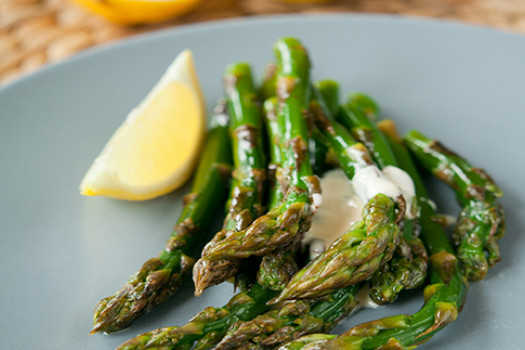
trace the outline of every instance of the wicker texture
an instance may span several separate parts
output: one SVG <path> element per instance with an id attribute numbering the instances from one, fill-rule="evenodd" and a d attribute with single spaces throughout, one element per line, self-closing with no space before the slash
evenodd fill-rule
<path id="1" fill-rule="evenodd" d="M 183 17 L 159 24 L 133 27 L 122 27 L 104 20 L 65 0 L 0 0 L 0 85 L 37 69 L 48 62 L 56 62 L 89 47 L 147 31 L 184 24 L 236 17 L 285 13 L 348 12 L 386 13 L 451 19 L 489 26 L 520 33 L 525 33 L 525 0 L 348 0 L 334 1 L 328 4 L 300 4 L 274 0 L 204 0 L 197 9 Z"/>

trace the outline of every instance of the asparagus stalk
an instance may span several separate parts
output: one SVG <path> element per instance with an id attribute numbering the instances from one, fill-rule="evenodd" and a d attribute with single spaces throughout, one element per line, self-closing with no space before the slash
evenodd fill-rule
<path id="1" fill-rule="evenodd" d="M 384 304 L 394 302 L 402 291 L 416 288 L 422 285 L 425 281 L 428 265 L 428 255 L 425 247 L 419 237 L 419 224 L 414 220 L 405 220 L 403 223 L 401 240 L 390 262 L 376 271 L 370 281 L 369 293 L 372 300 L 378 304 Z"/>
<path id="2" fill-rule="evenodd" d="M 264 212 L 261 204 L 263 199 L 265 176 L 265 162 L 262 144 L 262 121 L 260 110 L 255 91 L 250 66 L 244 63 L 237 63 L 227 67 L 224 78 L 224 82 L 231 119 L 230 133 L 233 139 L 234 171 L 230 198 L 228 202 L 228 212 L 223 227 L 203 249 L 202 255 L 205 256 L 224 240 L 229 235 L 244 230 L 258 217 Z M 200 296 L 206 287 L 217 284 L 234 277 L 239 267 L 239 263 L 236 259 L 212 261 L 200 258 L 194 266 L 193 274 L 195 286 L 195 294 Z"/>
<path id="3" fill-rule="evenodd" d="M 489 267 L 494 266 L 501 258 L 498 241 L 505 234 L 504 214 L 503 210 L 497 199 L 503 195 L 500 189 L 483 169 L 473 167 L 465 160 L 445 147 L 437 141 L 430 139 L 416 131 L 411 131 L 405 137 L 406 145 L 413 153 L 420 164 L 453 189 L 459 202 L 463 207 L 459 215 L 458 221 L 453 233 L 454 240 L 458 250 L 458 257 L 464 265 L 466 275 L 469 280 L 474 281 L 482 280 L 485 276 Z"/>
<path id="4" fill-rule="evenodd" d="M 180 327 L 175 326 L 162 328 L 142 334 L 122 344 L 117 348 L 118 350 L 173 349 L 187 349 L 202 350 L 212 348 L 224 335 L 230 326 L 236 322 L 249 320 L 267 310 L 266 302 L 274 296 L 276 292 L 262 287 L 258 284 L 254 284 L 248 291 L 242 291 L 237 294 L 224 306 L 220 308 L 208 307 L 191 319 L 187 324 Z"/>
<path id="5" fill-rule="evenodd" d="M 333 327 L 354 310 L 357 305 L 355 296 L 362 284 L 356 284 L 335 291 L 325 298 L 314 300 L 291 300 L 275 305 L 272 309 L 250 321 L 240 323 L 231 327 L 227 334 L 217 346 L 215 350 L 250 349 L 272 349 L 287 342 L 307 334 L 330 331 Z"/>
<path id="6" fill-rule="evenodd" d="M 217 260 L 245 259 L 253 255 L 265 255 L 296 241 L 301 234 L 309 228 L 314 210 L 313 203 L 313 198 L 319 190 L 318 179 L 313 174 L 309 159 L 307 144 L 307 132 L 303 114 L 307 107 L 308 94 L 309 62 L 306 51 L 298 40 L 291 38 L 284 38 L 277 42 L 275 48 L 278 65 L 276 84 L 278 107 L 277 119 L 279 124 L 280 141 L 284 146 L 281 154 L 283 167 L 289 180 L 289 184 L 282 204 L 267 213 L 256 220 L 246 229 L 231 234 L 203 255 L 202 259 Z"/>
<path id="7" fill-rule="evenodd" d="M 295 264 L 290 255 L 274 256 L 278 258 L 271 259 L 271 263 L 263 263 L 259 272 L 258 280 L 264 279 L 263 283 L 251 283 L 247 277 L 250 287 L 238 293 L 224 306 L 220 308 L 209 307 L 193 317 L 186 325 L 162 328 L 140 335 L 119 346 L 117 350 L 170 349 L 186 349 L 203 350 L 213 348 L 225 335 L 228 330 L 249 321 L 268 310 L 267 301 L 277 294 L 275 285 L 265 286 L 269 284 L 267 280 L 276 281 L 288 281 L 295 271 L 289 264 Z"/>
<path id="8" fill-rule="evenodd" d="M 333 349 L 349 350 L 394 349 L 405 349 L 412 348 L 427 341 L 437 332 L 455 320 L 463 305 L 467 288 L 467 282 L 461 272 L 460 264 L 448 240 L 443 228 L 432 219 L 436 214 L 431 204 L 425 189 L 406 150 L 393 140 L 391 144 L 400 165 L 414 180 L 417 195 L 421 204 L 421 222 L 422 228 L 421 237 L 430 254 L 431 282 L 424 290 L 425 304 L 417 313 L 410 315 L 397 315 L 361 324 L 340 335 L 316 334 L 300 338 L 281 347 L 280 350 Z"/>
<path id="9" fill-rule="evenodd" d="M 282 291 L 286 285 L 290 280 L 293 275 L 297 272 L 298 268 L 294 257 L 296 249 L 284 249 L 270 254 L 263 257 L 257 275 L 257 282 L 264 287 L 276 291 Z"/>
<path id="10" fill-rule="evenodd" d="M 276 114 L 277 112 L 277 98 L 273 96 L 264 101 L 263 107 L 266 125 L 270 153 L 269 172 L 269 176 L 272 188 L 269 195 L 269 208 L 274 208 L 282 204 L 284 196 L 284 192 L 289 186 L 289 181 L 282 166 L 282 162 L 281 151 L 283 146 L 280 140 L 280 132 Z M 298 269 L 295 259 L 295 255 L 300 246 L 300 242 L 296 241 L 296 243 L 277 250 L 267 255 L 263 256 L 257 275 L 257 280 L 260 285 L 266 288 L 276 291 L 281 291 Z M 273 81 L 275 84 L 275 73 Z"/>
<path id="11" fill-rule="evenodd" d="M 325 298 L 304 300 L 289 300 L 273 305 L 271 310 L 249 321 L 236 324 L 230 328 L 227 334 L 217 346 L 217 350 L 254 348 L 261 349 L 270 349 L 303 335 L 322 331 L 327 332 L 332 328 L 342 319 L 355 309 L 356 303 L 355 295 L 361 284 L 357 284 L 348 287 L 336 290 Z M 329 81 L 314 83 L 325 100 L 332 101 L 334 110 L 337 104 L 339 91 L 337 83 Z M 273 116 L 275 101 L 269 99 L 265 104 L 267 112 L 267 121 L 271 140 L 272 130 L 277 130 Z M 287 282 L 276 284 L 281 291 Z M 264 256 L 263 263 L 268 256 Z M 278 144 L 277 138 L 274 143 Z"/>
<path id="12" fill-rule="evenodd" d="M 321 175 L 334 166 L 338 165 L 336 158 L 327 146 L 323 143 L 322 138 L 314 124 L 315 124 L 313 118 L 309 118 L 311 121 L 310 131 L 311 135 L 309 142 L 311 153 L 312 166 L 315 174 Z M 313 83 L 313 91 L 316 92 L 312 98 L 323 104 L 327 111 L 332 115 L 337 111 L 339 104 L 339 96 L 340 92 L 338 83 L 332 80 L 321 80 Z"/>
<path id="13" fill-rule="evenodd" d="M 399 241 L 400 232 L 396 222 L 403 216 L 404 210 L 403 202 L 398 208 L 401 212 L 396 212 L 394 199 L 380 193 L 372 195 L 365 207 L 363 213 L 363 219 L 352 226 L 348 231 L 332 244 L 326 252 L 320 255 L 294 276 L 289 284 L 273 302 L 277 302 L 288 299 L 313 298 L 328 294 L 337 289 L 369 279 L 381 265 L 390 260 Z M 356 168 L 367 167 L 374 171 L 372 175 L 377 176 L 381 175 L 377 168 L 373 168 L 371 160 L 365 147 L 354 139 L 343 126 L 331 119 L 329 113 L 323 110 L 320 104 L 315 100 L 310 103 L 310 109 L 319 125 L 318 129 L 322 135 L 327 145 L 335 151 L 342 169 L 350 180 L 354 177 Z"/>
<path id="14" fill-rule="evenodd" d="M 337 114 L 339 107 L 340 103 L 339 99 L 340 93 L 340 88 L 339 83 L 333 80 L 327 80 L 323 80 L 317 81 L 313 83 L 314 91 L 317 99 L 319 103 L 323 103 L 325 108 L 326 112 L 333 116 Z"/>
<path id="15" fill-rule="evenodd" d="M 259 90 L 259 95 L 261 100 L 264 101 L 275 96 L 276 96 L 276 77 L 277 65 L 274 63 L 269 63 L 265 68 L 264 76 L 263 81 Z"/>
<path id="16" fill-rule="evenodd" d="M 101 331 L 109 333 L 122 329 L 130 325 L 135 319 L 165 300 L 175 292 L 185 276 L 190 272 L 194 261 L 192 255 L 196 241 L 204 234 L 206 226 L 210 222 L 209 218 L 217 209 L 224 200 L 231 169 L 230 145 L 227 130 L 228 117 L 224 113 L 223 104 L 219 104 L 212 119 L 212 127 L 209 133 L 197 170 L 190 193 L 184 197 L 184 208 L 164 249 L 157 258 L 153 258 L 144 263 L 140 270 L 132 276 L 128 282 L 115 294 L 101 300 L 97 305 L 94 312 L 94 326 L 91 334 Z"/>
<path id="17" fill-rule="evenodd" d="M 349 101 L 342 105 L 336 117 L 338 121 L 346 127 L 360 141 L 369 149 L 373 158 L 380 168 L 384 168 L 389 165 L 396 165 L 396 160 L 384 137 L 373 122 L 377 117 L 379 109 L 376 103 L 369 97 L 360 93 L 350 95 Z"/>
<path id="18" fill-rule="evenodd" d="M 226 334 L 227 330 L 235 324 L 243 324 L 243 321 L 248 321 L 269 308 L 266 304 L 268 300 L 275 296 L 285 282 L 289 280 L 295 271 L 293 259 L 289 250 L 283 249 L 263 258 L 257 277 L 258 282 L 246 291 L 242 291 L 232 298 L 228 304 L 221 308 L 208 308 L 194 317 L 189 323 L 181 327 L 168 327 L 143 334 L 121 345 L 120 349 L 130 350 L 135 349 L 159 348 L 168 349 L 207 349 L 213 347 Z M 281 152 L 280 132 L 275 113 L 276 99 L 269 99 L 264 105 L 267 129 L 267 133 L 270 140 L 270 168 L 272 169 L 270 178 L 275 177 L 270 194 L 269 208 L 277 207 L 283 200 L 283 189 L 288 187 L 287 179 L 283 174 Z"/>
<path id="19" fill-rule="evenodd" d="M 235 325 L 247 321 L 264 312 L 269 308 L 266 304 L 268 300 L 277 294 L 274 281 L 281 283 L 290 279 L 295 270 L 290 268 L 290 264 L 294 264 L 289 255 L 278 256 L 273 254 L 274 259 L 263 260 L 257 277 L 259 282 L 235 295 L 226 305 L 221 308 L 208 307 L 200 313 L 193 317 L 186 325 L 179 327 L 167 327 L 143 334 L 121 345 L 118 349 L 127 350 L 156 349 L 197 349 L 202 350 L 211 348 L 221 340 L 229 329 Z M 278 184 L 274 184 L 271 193 L 273 198 L 277 198 L 281 188 Z M 275 158 L 277 154 L 271 154 L 271 161 L 279 161 Z M 254 282 L 246 278 L 248 284 Z"/>
<path id="20" fill-rule="evenodd" d="M 268 177 L 270 181 L 272 190 L 269 197 L 268 206 L 270 208 L 275 208 L 282 203 L 286 190 L 289 186 L 289 181 L 282 165 L 280 133 L 279 126 L 277 120 L 277 100 L 275 96 L 265 100 L 263 104 L 263 108 L 269 148 L 270 158 L 268 166 Z"/>
<path id="21" fill-rule="evenodd" d="M 336 290 L 368 279 L 376 272 L 380 265 L 391 258 L 399 237 L 399 229 L 394 222 L 396 216 L 394 210 L 394 203 L 390 198 L 382 194 L 378 194 L 368 202 L 364 209 L 362 220 L 354 224 L 348 231 L 332 244 L 326 252 L 322 254 L 297 273 L 278 297 L 272 300 L 273 303 L 289 299 L 300 299 L 315 298 L 331 293 Z"/>
<path id="22" fill-rule="evenodd" d="M 400 221 L 400 227 L 402 231 L 401 239 L 392 259 L 389 263 L 382 266 L 371 278 L 369 292 L 372 299 L 378 304 L 392 303 L 396 300 L 401 291 L 418 287 L 424 283 L 428 264 L 428 255 L 422 242 L 418 237 L 420 229 L 419 222 L 420 213 L 416 198 L 407 198 L 411 203 L 411 208 L 407 208 L 404 220 Z M 361 93 L 352 93 L 338 117 L 341 122 L 351 130 L 355 137 L 368 146 L 381 168 L 392 167 L 397 167 L 398 163 L 385 136 L 372 120 L 378 120 L 379 107 L 373 99 Z"/>

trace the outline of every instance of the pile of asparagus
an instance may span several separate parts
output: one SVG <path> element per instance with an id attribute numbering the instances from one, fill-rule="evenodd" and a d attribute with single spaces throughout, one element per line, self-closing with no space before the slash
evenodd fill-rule
<path id="1" fill-rule="evenodd" d="M 282 38 L 275 45 L 276 64 L 270 66 L 261 87 L 256 89 L 249 64 L 240 63 L 229 65 L 224 76 L 225 100 L 218 102 L 190 194 L 184 197 L 184 209 L 165 248 L 157 258 L 150 259 L 117 293 L 100 301 L 95 310 L 93 332 L 113 332 L 128 326 L 138 317 L 173 295 L 183 279 L 192 271 L 197 296 L 208 287 L 226 281 L 233 281 L 240 290 L 224 307 L 209 307 L 196 315 L 185 325 L 158 329 L 138 336 L 121 345 L 119 349 L 357 349 L 408 349 L 427 341 L 438 331 L 456 319 L 464 303 L 468 280 L 483 280 L 488 268 L 500 260 L 498 241 L 504 234 L 504 214 L 497 200 L 502 194 L 489 176 L 437 142 L 413 130 L 400 139 L 392 120 L 378 121 L 379 110 L 376 102 L 364 94 L 352 94 L 343 104 L 339 103 L 339 85 L 333 81 L 310 82 L 310 61 L 306 50 L 296 38 Z M 389 167 L 403 170 L 414 184 L 415 192 L 410 197 L 394 190 L 367 194 L 361 218 L 322 253 L 311 260 L 304 253 L 303 236 L 309 229 L 322 197 L 318 176 L 333 168 L 340 168 L 350 181 L 362 183 L 364 174 L 384 180 L 383 170 Z M 403 290 L 419 287 L 425 283 L 425 303 L 416 314 L 392 316 L 358 325 L 340 335 L 326 334 L 340 321 L 359 306 L 355 295 L 366 286 L 372 299 L 379 304 L 393 303 Z M 451 187 L 462 207 L 453 234 L 454 246 L 450 244 L 435 206 L 426 192 L 418 167 L 426 169 Z M 225 201 L 227 211 L 222 229 L 207 243 L 196 262 L 195 248 L 208 230 L 209 219 Z"/>

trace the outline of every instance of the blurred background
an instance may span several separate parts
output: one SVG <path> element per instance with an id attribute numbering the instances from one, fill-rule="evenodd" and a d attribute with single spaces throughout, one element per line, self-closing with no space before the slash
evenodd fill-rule
<path id="1" fill-rule="evenodd" d="M 345 12 L 350 13 L 379 13 L 447 19 L 488 26 L 525 35 L 525 0 L 0 0 L 0 86 L 40 68 L 44 65 L 62 60 L 87 48 L 146 32 L 163 28 L 174 27 L 184 24 L 231 18 L 273 14 Z"/>

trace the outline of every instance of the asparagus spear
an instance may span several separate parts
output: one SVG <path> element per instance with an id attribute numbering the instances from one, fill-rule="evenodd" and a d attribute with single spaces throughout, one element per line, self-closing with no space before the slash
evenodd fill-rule
<path id="1" fill-rule="evenodd" d="M 382 266 L 371 278 L 369 292 L 372 299 L 379 304 L 391 303 L 396 300 L 401 291 L 418 287 L 424 283 L 428 264 L 428 257 L 425 247 L 418 237 L 420 229 L 419 224 L 419 210 L 416 198 L 407 198 L 411 203 L 411 207 L 406 210 L 404 220 L 400 221 L 400 227 L 402 231 L 401 239 L 392 259 L 389 263 Z M 349 96 L 346 104 L 338 115 L 338 119 L 351 130 L 355 137 L 370 149 L 382 170 L 388 167 L 397 167 L 398 163 L 386 138 L 372 120 L 378 120 L 379 108 L 376 102 L 368 96 L 361 93 L 354 93 Z"/>
<path id="2" fill-rule="evenodd" d="M 430 254 L 431 282 L 424 290 L 425 304 L 417 313 L 410 315 L 397 315 L 361 324 L 340 335 L 316 334 L 300 338 L 279 348 L 279 350 L 306 350 L 339 349 L 343 350 L 400 349 L 412 348 L 427 341 L 437 332 L 456 319 L 463 305 L 467 288 L 467 282 L 461 272 L 460 265 L 452 247 L 449 242 L 443 228 L 432 219 L 437 214 L 431 205 L 425 189 L 406 150 L 394 141 L 391 146 L 401 167 L 414 179 L 417 195 L 421 204 L 422 215 L 421 219 L 422 229 L 421 237 Z"/>
<path id="3" fill-rule="evenodd" d="M 292 300 L 274 305 L 270 311 L 256 317 L 250 321 L 240 323 L 231 327 L 227 334 L 217 346 L 215 350 L 250 349 L 272 349 L 287 342 L 304 335 L 319 332 L 327 332 L 354 310 L 357 305 L 355 296 L 362 284 L 356 284 L 335 291 L 325 298 L 314 300 Z"/>
<path id="4" fill-rule="evenodd" d="M 281 250 L 273 254 L 264 257 L 257 276 L 257 282 L 248 289 L 239 293 L 231 299 L 229 303 L 221 308 L 209 307 L 197 315 L 187 324 L 181 327 L 168 327 L 143 334 L 121 345 L 120 349 L 130 350 L 135 349 L 159 348 L 168 349 L 207 349 L 213 347 L 226 333 L 233 324 L 242 324 L 242 321 L 248 321 L 269 308 L 266 304 L 268 300 L 275 296 L 282 285 L 289 280 L 295 271 L 294 267 L 295 263 L 290 255 L 290 251 Z M 280 132 L 275 113 L 276 99 L 271 99 L 265 102 L 265 113 L 267 129 L 270 142 L 270 166 L 275 169 L 269 174 L 282 173 Z M 276 207 L 283 199 L 283 189 L 288 187 L 286 177 L 277 175 L 277 179 L 273 182 L 270 196 L 269 207 Z"/>
<path id="5" fill-rule="evenodd" d="M 221 339 L 232 324 L 240 320 L 243 321 L 249 320 L 268 309 L 266 303 L 271 297 L 275 296 L 276 292 L 264 288 L 258 284 L 254 284 L 248 291 L 242 291 L 237 294 L 224 306 L 220 308 L 208 307 L 191 319 L 187 324 L 180 327 L 175 326 L 162 328 L 142 334 L 122 344 L 117 348 L 118 350 L 171 349 L 192 349 L 199 350 L 210 349 Z"/>
<path id="6" fill-rule="evenodd" d="M 282 160 L 281 153 L 283 145 L 281 143 L 279 126 L 276 115 L 277 111 L 277 101 L 276 97 L 271 97 L 266 100 L 263 105 L 267 134 L 269 142 L 270 156 L 269 175 L 272 185 L 272 190 L 270 190 L 268 208 L 274 208 L 282 203 L 284 196 L 284 192 L 289 186 L 289 181 L 282 166 Z M 295 243 L 273 252 L 267 255 L 263 256 L 257 276 L 257 280 L 260 285 L 266 288 L 276 291 L 281 291 L 291 278 L 297 271 L 297 264 L 294 257 L 300 245 L 299 240 Z"/>
<path id="7" fill-rule="evenodd" d="M 228 213 L 221 231 L 216 234 L 203 250 L 202 255 L 206 256 L 229 235 L 244 230 L 258 217 L 264 212 L 261 204 L 263 199 L 265 176 L 265 162 L 262 145 L 262 122 L 259 105 L 257 101 L 250 66 L 244 63 L 237 63 L 227 67 L 224 78 L 224 82 L 231 119 L 230 133 L 233 139 L 234 171 L 230 198 L 228 202 Z M 206 259 L 199 259 L 194 267 L 193 274 L 195 286 L 195 294 L 200 295 L 208 287 L 222 282 L 235 276 L 240 263 L 236 259 L 211 261 Z"/>
<path id="8" fill-rule="evenodd" d="M 251 320 L 233 325 L 223 339 L 217 346 L 216 350 L 256 348 L 267 349 L 273 348 L 302 335 L 317 332 L 327 332 L 351 312 L 356 306 L 355 294 L 361 285 L 357 284 L 337 290 L 323 299 L 291 300 L 273 305 L 271 310 Z M 339 91 L 337 83 L 330 81 L 315 83 L 324 100 L 332 101 L 334 110 L 338 100 Z M 275 120 L 272 116 L 274 101 L 270 100 L 265 102 L 267 112 L 267 121 L 270 135 L 277 134 L 271 131 L 276 129 Z M 285 283 L 275 284 L 282 290 Z M 268 257 L 264 256 L 263 261 Z"/>
<path id="9" fill-rule="evenodd" d="M 401 198 L 393 198 L 381 193 L 367 194 L 370 198 L 363 211 L 363 219 L 352 226 L 348 231 L 332 244 L 326 252 L 320 255 L 294 276 L 292 280 L 279 296 L 271 301 L 276 302 L 288 299 L 307 298 L 313 298 L 328 294 L 340 288 L 369 279 L 381 265 L 390 260 L 399 241 L 399 228 L 396 224 L 399 218 L 403 216 L 404 206 Z M 356 142 L 344 127 L 331 119 L 328 111 L 323 111 L 321 105 L 315 100 L 310 103 L 310 108 L 319 126 L 318 128 L 328 146 L 334 150 L 339 160 L 340 166 L 349 179 L 353 179 L 357 169 L 364 167 L 372 171 L 372 176 L 381 176 L 380 171 L 373 166 L 366 149 L 361 143 Z M 400 190 L 392 184 L 396 188 L 388 195 L 396 197 Z M 400 212 L 396 213 L 394 199 L 400 201 L 398 208 Z"/>
<path id="10" fill-rule="evenodd" d="M 425 247 L 419 237 L 419 228 L 418 223 L 413 220 L 405 220 L 403 223 L 401 239 L 392 259 L 385 265 L 376 271 L 370 281 L 369 295 L 378 304 L 384 304 L 394 302 L 402 291 L 416 288 L 422 285 L 425 281 L 428 264 L 428 255 Z"/>
<path id="11" fill-rule="evenodd" d="M 270 98 L 276 96 L 276 77 L 277 65 L 274 63 L 269 63 L 265 68 L 264 76 L 263 81 L 259 90 L 259 95 L 262 101 L 265 101 Z"/>
<path id="12" fill-rule="evenodd" d="M 379 109 L 373 100 L 364 94 L 359 93 L 350 95 L 349 101 L 341 106 L 337 114 L 336 119 L 348 129 L 359 140 L 369 149 L 372 156 L 381 169 L 389 165 L 395 165 L 396 161 L 393 154 L 388 145 L 384 137 L 373 122 L 377 117 Z"/>
<path id="13" fill-rule="evenodd" d="M 265 100 L 263 104 L 263 108 L 269 148 L 270 158 L 268 166 L 268 177 L 270 181 L 272 190 L 269 197 L 268 206 L 270 208 L 274 208 L 281 204 L 284 198 L 284 194 L 289 186 L 289 182 L 284 169 L 282 166 L 280 132 L 276 114 L 277 112 L 277 101 L 276 97 L 272 97 Z"/>
<path id="14" fill-rule="evenodd" d="M 282 171 L 279 141 L 280 143 L 277 119 L 276 76 L 277 65 L 273 64 L 269 64 L 266 68 L 264 79 L 259 93 L 265 102 L 263 105 L 267 116 L 266 123 L 268 130 L 268 134 L 274 135 L 270 137 L 270 157 L 275 152 L 280 153 L 275 156 L 276 162 L 272 161 L 269 168 L 271 172 L 275 172 L 276 165 L 279 165 Z M 325 172 L 329 167 L 327 160 L 327 149 L 316 137 L 314 132 L 312 136 L 312 130 L 311 123 L 308 123 L 310 135 L 308 142 L 310 154 L 310 159 L 314 173 L 319 175 Z M 334 89 L 328 82 L 322 89 L 329 91 L 329 97 L 332 104 L 337 104 L 339 91 Z M 283 178 L 283 172 L 277 175 L 278 178 Z M 307 117 L 307 123 L 311 120 Z M 271 208 L 274 206 L 268 206 Z"/>
<path id="15" fill-rule="evenodd" d="M 275 46 L 278 65 L 276 84 L 278 104 L 278 117 L 281 144 L 285 145 L 281 154 L 283 166 L 289 179 L 289 185 L 282 204 L 272 209 L 265 215 L 256 220 L 246 229 L 231 234 L 203 255 L 202 259 L 217 260 L 245 259 L 253 255 L 265 255 L 296 241 L 301 234 L 309 228 L 314 210 L 313 203 L 313 198 L 319 191 L 318 179 L 313 174 L 306 145 L 307 135 L 306 125 L 303 115 L 307 107 L 308 94 L 309 62 L 306 51 L 297 39 L 290 38 L 279 39 Z"/>
<path id="16" fill-rule="evenodd" d="M 497 199 L 501 197 L 503 193 L 483 169 L 473 167 L 465 160 L 445 147 L 436 140 L 431 140 L 416 131 L 411 131 L 405 137 L 405 142 L 420 164 L 453 189 L 462 208 L 453 235 L 458 251 L 458 257 L 464 265 L 467 278 L 472 281 L 482 280 L 485 276 L 489 267 L 493 266 L 501 259 L 498 241 L 505 234 L 504 214 L 503 210 Z"/>
<path id="17" fill-rule="evenodd" d="M 291 278 L 297 271 L 297 264 L 294 258 L 295 252 L 296 249 L 284 249 L 265 256 L 262 259 L 259 270 L 257 274 L 257 280 L 259 284 L 266 288 L 276 291 L 281 291 Z"/>
<path id="18" fill-rule="evenodd" d="M 238 293 L 224 306 L 220 308 L 209 307 L 193 317 L 187 324 L 180 327 L 166 327 L 142 334 L 120 345 L 117 350 L 170 349 L 184 349 L 203 350 L 212 348 L 223 338 L 228 330 L 236 324 L 241 324 L 252 319 L 268 310 L 267 301 L 277 294 L 273 286 L 267 287 L 262 283 L 254 283 L 247 278 L 247 283 L 252 285 Z M 259 273 L 265 276 L 257 278 L 275 281 L 280 280 L 285 281 L 290 279 L 295 270 L 289 268 L 290 261 L 289 256 L 285 256 L 280 259 L 274 259 L 272 264 L 264 264 L 264 271 Z"/>
<path id="19" fill-rule="evenodd" d="M 125 350 L 158 349 L 195 349 L 202 350 L 211 348 L 221 340 L 229 328 L 243 321 L 249 321 L 269 308 L 266 304 L 268 300 L 277 294 L 271 281 L 288 281 L 295 270 L 288 268 L 291 263 L 289 256 L 284 256 L 262 263 L 258 276 L 260 283 L 256 283 L 237 294 L 222 308 L 209 307 L 192 318 L 186 325 L 179 327 L 167 327 L 143 334 L 121 345 L 118 349 Z M 271 192 L 271 198 L 277 198 L 281 187 L 275 183 Z M 271 154 L 271 161 L 277 161 L 276 154 Z M 254 282 L 246 278 L 248 284 Z"/>
<path id="20" fill-rule="evenodd" d="M 328 170 L 338 165 L 336 158 L 331 150 L 323 143 L 322 138 L 314 124 L 315 124 L 312 116 L 310 119 L 310 132 L 311 136 L 309 142 L 311 153 L 312 166 L 315 174 L 320 175 L 324 174 Z M 337 111 L 339 104 L 339 96 L 340 92 L 338 83 L 332 80 L 321 80 L 313 83 L 313 89 L 320 95 L 314 94 L 311 98 L 323 103 L 328 112 L 333 115 Z"/>
<path id="21" fill-rule="evenodd" d="M 184 197 L 184 208 L 164 249 L 157 258 L 153 258 L 144 263 L 140 270 L 115 294 L 101 300 L 97 305 L 94 312 L 94 326 L 91 334 L 100 331 L 110 333 L 129 326 L 135 319 L 164 301 L 174 293 L 183 279 L 191 270 L 194 260 L 191 256 L 196 242 L 204 232 L 210 216 L 224 200 L 231 169 L 230 145 L 227 132 L 228 117 L 224 113 L 224 104 L 219 104 L 212 119 L 212 127 L 208 135 L 193 183 L 191 192 Z"/>
<path id="22" fill-rule="evenodd" d="M 326 79 L 328 80 L 323 80 L 317 81 L 313 83 L 315 97 L 318 101 L 320 103 L 324 104 L 325 112 L 333 116 L 337 114 L 339 107 L 340 101 L 339 103 L 340 88 L 339 83 L 333 80 Z"/>

